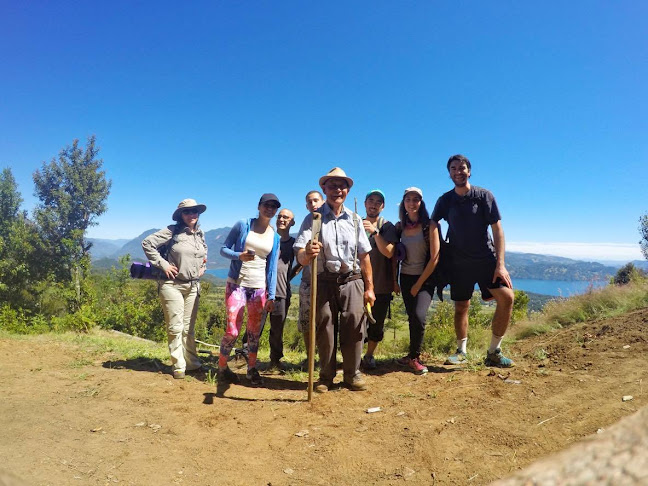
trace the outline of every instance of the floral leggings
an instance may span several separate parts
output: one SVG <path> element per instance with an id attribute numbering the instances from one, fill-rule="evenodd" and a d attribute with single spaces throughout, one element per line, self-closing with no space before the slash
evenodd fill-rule
<path id="1" fill-rule="evenodd" d="M 222 339 L 220 350 L 221 357 L 225 357 L 229 356 L 242 327 L 244 312 L 244 307 L 247 307 L 248 315 L 247 329 L 248 337 L 248 351 L 255 356 L 258 350 L 261 328 L 263 312 L 266 301 L 266 289 L 257 289 L 244 287 L 228 282 L 226 286 L 225 301 L 227 309 L 227 326 L 226 331 Z"/>

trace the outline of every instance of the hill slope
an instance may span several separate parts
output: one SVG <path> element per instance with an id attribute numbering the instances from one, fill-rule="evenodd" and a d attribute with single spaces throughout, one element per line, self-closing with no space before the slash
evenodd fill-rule
<path id="1" fill-rule="evenodd" d="M 0 425 L 4 440 L 0 441 L 1 467 L 35 485 L 56 484 L 213 484 L 396 485 L 404 480 L 413 485 L 487 484 L 604 428 L 648 403 L 641 384 L 648 382 L 648 342 L 646 335 L 648 308 L 615 318 L 587 323 L 522 341 L 509 350 L 518 367 L 506 371 L 483 369 L 476 359 L 465 369 L 440 366 L 442 358 L 427 358 L 430 374 L 418 377 L 389 362 L 381 362 L 377 372 L 367 377 L 369 391 L 353 392 L 343 389 L 315 396 L 311 405 L 306 402 L 305 377 L 266 373 L 264 387 L 255 388 L 245 384 L 243 362 L 230 362 L 242 383 L 218 388 L 201 376 L 177 381 L 168 376 L 168 364 L 147 358 L 125 359 L 111 350 L 120 348 L 100 335 L 80 336 L 67 342 L 56 336 L 9 338 L 0 336 L 0 352 L 16 356 L 0 368 L 3 398 L 0 402 Z M 245 462 L 221 460 L 225 446 L 245 449 Z M 622 402 L 623 395 L 634 395 L 634 401 Z M 378 413 L 366 413 L 369 407 L 381 407 Z"/>

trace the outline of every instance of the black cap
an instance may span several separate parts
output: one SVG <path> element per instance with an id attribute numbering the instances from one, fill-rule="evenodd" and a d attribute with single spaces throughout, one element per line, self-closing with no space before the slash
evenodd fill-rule
<path id="1" fill-rule="evenodd" d="M 259 201 L 259 205 L 261 205 L 267 202 L 273 201 L 277 203 L 278 207 L 282 207 L 279 200 L 275 194 L 271 193 L 266 193 L 261 196 L 261 197 Z"/>

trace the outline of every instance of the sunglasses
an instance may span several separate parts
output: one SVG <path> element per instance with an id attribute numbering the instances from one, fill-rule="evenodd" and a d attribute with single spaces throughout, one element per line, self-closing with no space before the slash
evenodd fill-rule
<path id="1" fill-rule="evenodd" d="M 183 209 L 182 212 L 183 215 L 194 215 L 199 213 L 198 209 L 194 208 L 191 208 L 187 209 Z"/>

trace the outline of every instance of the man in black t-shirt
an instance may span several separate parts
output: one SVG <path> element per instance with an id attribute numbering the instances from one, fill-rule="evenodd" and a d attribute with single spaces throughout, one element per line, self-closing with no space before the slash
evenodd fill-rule
<path id="1" fill-rule="evenodd" d="M 502 354 L 500 345 L 510 321 L 514 297 L 510 276 L 505 267 L 505 241 L 498 208 L 493 194 L 487 190 L 470 184 L 471 166 L 470 162 L 464 155 L 454 155 L 448 160 L 447 167 L 451 179 L 454 183 L 455 188 L 439 197 L 430 219 L 437 223 L 442 219 L 448 221 L 448 234 L 452 253 L 451 298 L 455 303 L 454 323 L 457 340 L 457 351 L 446 360 L 445 364 L 459 364 L 466 361 L 466 349 L 468 326 L 468 313 L 475 282 L 479 285 L 483 299 L 487 301 L 495 298 L 497 304 L 492 323 L 492 338 L 485 362 L 489 366 L 508 367 L 513 366 L 513 362 Z M 489 225 L 493 234 L 492 240 L 488 231 Z"/>
<path id="2" fill-rule="evenodd" d="M 368 237 L 372 248 L 369 254 L 373 273 L 374 291 L 376 298 L 372 311 L 376 324 L 369 323 L 367 331 L 367 351 L 362 360 L 362 365 L 365 370 L 376 369 L 376 363 L 373 355 L 378 344 L 384 338 L 384 322 L 387 315 L 392 297 L 394 282 L 391 259 L 393 255 L 398 238 L 394 225 L 380 216 L 385 204 L 384 192 L 376 188 L 367 194 L 365 200 L 366 217 L 363 221 L 363 225 Z"/>

